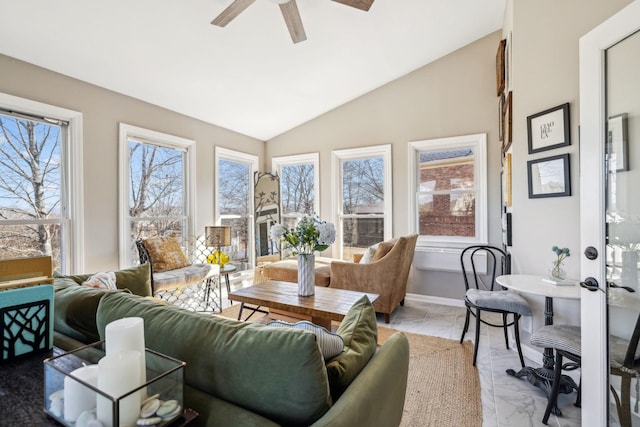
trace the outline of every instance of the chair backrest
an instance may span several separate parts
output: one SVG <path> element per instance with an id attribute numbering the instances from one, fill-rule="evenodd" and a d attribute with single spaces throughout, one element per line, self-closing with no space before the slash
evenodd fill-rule
<path id="1" fill-rule="evenodd" d="M 631 369 L 635 368 L 637 356 L 638 346 L 640 339 L 640 314 L 636 320 L 636 321 L 632 335 L 629 341 L 629 345 L 626 352 L 623 364 L 624 367 Z"/>
<path id="2" fill-rule="evenodd" d="M 464 249 L 460 255 L 460 259 L 463 277 L 466 290 L 468 290 L 472 287 L 479 289 L 484 289 L 493 291 L 496 286 L 495 278 L 505 274 L 510 274 L 511 269 L 510 264 L 510 254 L 497 247 L 486 245 L 473 245 Z M 483 276 L 488 277 L 490 281 L 487 285 L 482 279 Z M 470 284 L 470 275 L 473 279 Z"/>
<path id="3" fill-rule="evenodd" d="M 149 263 L 151 263 L 151 258 L 147 249 L 144 243 L 141 239 L 137 239 L 135 243 L 136 243 L 136 247 L 138 251 L 140 264 Z"/>
<path id="4" fill-rule="evenodd" d="M 155 284 L 153 276 L 153 267 L 151 257 L 144 243 L 141 239 L 137 239 L 135 243 L 136 243 L 136 247 L 138 251 L 139 257 L 139 261 L 140 265 L 147 263 L 149 264 L 149 268 L 151 273 L 150 276 L 150 280 L 151 284 L 152 294 L 155 293 Z"/>

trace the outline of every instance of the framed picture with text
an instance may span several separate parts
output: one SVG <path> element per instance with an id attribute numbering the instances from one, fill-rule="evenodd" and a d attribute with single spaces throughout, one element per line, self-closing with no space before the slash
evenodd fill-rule
<path id="1" fill-rule="evenodd" d="M 528 147 L 529 154 L 535 153 L 548 150 L 570 145 L 570 131 L 569 108 L 569 102 L 527 117 Z"/>

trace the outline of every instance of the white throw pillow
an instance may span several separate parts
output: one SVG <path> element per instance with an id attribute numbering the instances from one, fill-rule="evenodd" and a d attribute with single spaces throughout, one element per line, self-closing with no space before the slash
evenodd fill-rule
<path id="1" fill-rule="evenodd" d="M 294 324 L 278 320 L 275 320 L 268 323 L 267 326 L 278 327 L 286 327 L 306 330 L 315 334 L 319 346 L 322 354 L 325 360 L 331 359 L 339 354 L 343 351 L 344 345 L 343 339 L 340 335 L 332 333 L 323 327 L 314 324 L 308 321 L 301 321 Z"/>
<path id="2" fill-rule="evenodd" d="M 101 272 L 93 275 L 88 278 L 81 285 L 100 289 L 111 290 L 116 290 L 116 277 L 114 272 Z"/>
<path id="3" fill-rule="evenodd" d="M 360 260 L 359 263 L 362 264 L 368 264 L 372 262 L 373 257 L 375 254 L 378 248 L 379 244 L 377 244 L 367 248 Z"/>

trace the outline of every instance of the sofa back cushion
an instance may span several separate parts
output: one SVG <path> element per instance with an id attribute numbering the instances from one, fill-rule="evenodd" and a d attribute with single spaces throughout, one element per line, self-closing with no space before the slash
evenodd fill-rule
<path id="1" fill-rule="evenodd" d="M 129 290 L 131 293 L 142 296 L 151 296 L 151 270 L 148 262 L 140 265 L 115 271 L 114 272 L 116 280 L 116 289 Z M 92 274 L 66 275 L 62 275 L 54 272 L 54 278 L 67 278 L 72 280 L 79 285 L 82 284 L 92 276 Z"/>
<path id="2" fill-rule="evenodd" d="M 96 313 L 99 301 L 104 295 L 111 291 L 82 286 L 70 278 L 58 277 L 54 279 L 54 330 L 76 340 L 88 344 L 99 340 L 100 338 L 97 330 L 96 321 Z"/>
<path id="3" fill-rule="evenodd" d="M 97 314 L 98 329 L 102 338 L 107 324 L 120 318 L 137 316 L 144 319 L 146 347 L 186 362 L 185 383 L 200 390 L 257 413 L 280 424 L 295 426 L 309 425 L 318 419 L 329 409 L 331 401 L 325 364 L 316 341 L 315 335 L 307 331 L 275 328 L 191 312 L 174 306 L 159 305 L 147 299 L 131 295 L 107 294 L 100 302 Z"/>

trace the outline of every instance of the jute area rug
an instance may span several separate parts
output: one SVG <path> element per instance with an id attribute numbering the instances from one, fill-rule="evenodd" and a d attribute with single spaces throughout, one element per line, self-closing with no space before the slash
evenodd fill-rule
<path id="1" fill-rule="evenodd" d="M 457 341 L 436 337 L 405 332 L 410 344 L 410 357 L 408 382 L 403 416 L 401 426 L 406 427 L 430 426 L 447 427 L 465 427 L 482 426 L 482 412 L 479 373 L 476 368 L 472 366 L 473 348 L 471 341 L 465 341 L 462 345 Z M 378 345 L 383 344 L 386 339 L 397 331 L 392 328 L 378 326 Z M 240 304 L 225 308 L 219 315 L 236 320 Z M 257 312 L 250 320 L 264 322 L 269 319 Z"/>

